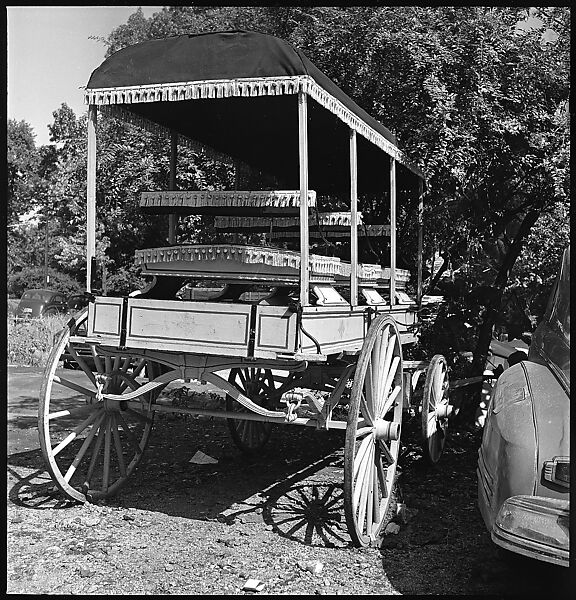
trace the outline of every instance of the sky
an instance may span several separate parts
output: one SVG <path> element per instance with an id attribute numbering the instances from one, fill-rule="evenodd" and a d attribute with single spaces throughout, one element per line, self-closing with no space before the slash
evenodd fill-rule
<path id="1" fill-rule="evenodd" d="M 93 70 L 99 66 L 104 59 L 106 47 L 102 42 L 88 38 L 93 35 L 106 38 L 117 25 L 125 24 L 129 16 L 137 10 L 138 6 L 7 6 L 8 60 L 8 105 L 7 110 L 8 118 L 28 122 L 36 135 L 36 146 L 50 144 L 48 126 L 53 121 L 52 112 L 66 102 L 78 116 L 86 111 L 81 87 L 86 85 Z M 141 6 L 146 18 L 161 10 L 162 6 Z"/>

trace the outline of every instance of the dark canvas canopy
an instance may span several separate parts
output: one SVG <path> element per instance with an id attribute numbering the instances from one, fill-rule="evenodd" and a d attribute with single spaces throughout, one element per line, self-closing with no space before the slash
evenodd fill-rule
<path id="1" fill-rule="evenodd" d="M 118 51 L 106 60 L 92 73 L 86 91 L 87 104 L 110 105 L 132 119 L 152 122 L 278 177 L 288 187 L 298 187 L 298 147 L 297 92 L 303 90 L 315 101 L 308 104 L 310 188 L 328 192 L 344 183 L 349 173 L 349 127 L 359 132 L 358 144 L 359 190 L 381 189 L 388 176 L 388 154 L 414 174 L 421 175 L 398 148 L 395 136 L 360 107 L 301 53 L 288 43 L 273 36 L 248 31 L 229 31 L 194 35 L 182 35 L 164 39 L 146 41 Z"/>

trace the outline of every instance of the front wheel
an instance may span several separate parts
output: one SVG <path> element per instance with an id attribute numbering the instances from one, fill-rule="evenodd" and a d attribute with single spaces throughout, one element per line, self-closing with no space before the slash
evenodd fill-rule
<path id="1" fill-rule="evenodd" d="M 96 500 L 113 496 L 126 482 L 141 460 L 151 432 L 153 423 L 152 404 L 159 389 L 138 394 L 138 390 L 160 373 L 159 365 L 127 353 L 105 354 L 94 345 L 71 340 L 71 329 L 77 335 L 84 327 L 87 316 L 86 312 L 77 317 L 60 334 L 50 354 L 44 374 L 40 395 L 38 422 L 41 449 L 49 472 L 56 485 L 70 498 L 77 501 Z M 129 407 L 127 400 L 138 400 Z M 103 397 L 115 394 L 115 400 Z"/>
<path id="2" fill-rule="evenodd" d="M 346 433 L 344 471 L 344 505 L 348 530 L 355 546 L 367 546 L 375 542 L 388 518 L 392 506 L 396 481 L 396 472 L 400 447 L 400 438 L 403 409 L 403 365 L 400 335 L 395 321 L 389 315 L 381 315 L 373 322 L 367 335 L 357 365 L 351 395 Z"/>

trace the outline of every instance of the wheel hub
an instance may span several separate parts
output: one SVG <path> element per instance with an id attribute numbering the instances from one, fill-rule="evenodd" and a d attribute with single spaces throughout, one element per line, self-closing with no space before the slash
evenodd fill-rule
<path id="1" fill-rule="evenodd" d="M 120 386 L 121 380 L 118 376 L 111 374 L 98 374 L 96 377 L 96 384 L 97 388 L 96 397 L 97 401 L 102 402 L 104 410 L 108 413 L 113 412 L 117 412 L 125 409 L 125 402 L 121 400 L 106 398 L 104 394 L 115 394 L 120 392 Z"/>
<path id="2" fill-rule="evenodd" d="M 376 419 L 373 425 L 374 438 L 378 441 L 391 441 L 399 439 L 400 429 L 400 424 L 382 419 Z"/>
<path id="3" fill-rule="evenodd" d="M 438 405 L 435 409 L 435 415 L 438 420 L 442 419 L 446 419 L 451 416 L 453 411 L 453 407 L 447 402 L 443 402 Z"/>

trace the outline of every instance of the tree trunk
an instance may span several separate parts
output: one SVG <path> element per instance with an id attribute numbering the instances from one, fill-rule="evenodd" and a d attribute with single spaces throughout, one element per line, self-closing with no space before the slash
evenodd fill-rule
<path id="1" fill-rule="evenodd" d="M 442 254 L 443 263 L 436 274 L 433 274 L 433 277 L 426 287 L 426 293 L 432 291 L 437 284 L 443 274 L 446 270 L 449 264 L 448 255 Z M 432 269 L 433 267 L 433 261 L 432 259 Z"/>
<path id="2" fill-rule="evenodd" d="M 502 296 L 511 272 L 523 246 L 525 240 L 540 215 L 540 210 L 531 210 L 526 214 L 510 247 L 503 260 L 493 285 L 497 293 L 490 296 L 478 333 L 477 343 L 473 355 L 472 376 L 478 376 L 483 374 L 488 355 L 494 325 L 501 307 Z M 479 387 L 466 410 L 465 420 L 473 419 L 481 398 Z"/>

